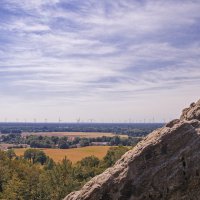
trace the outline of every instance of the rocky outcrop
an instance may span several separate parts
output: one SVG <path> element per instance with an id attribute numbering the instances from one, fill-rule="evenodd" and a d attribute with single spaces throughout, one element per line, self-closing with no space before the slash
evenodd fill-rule
<path id="1" fill-rule="evenodd" d="M 196 103 L 192 103 L 189 108 L 184 109 L 180 119 L 174 120 L 170 122 L 162 128 L 156 130 L 150 134 L 140 142 L 131 150 L 126 153 L 114 166 L 108 169 L 103 173 L 93 178 L 79 191 L 74 192 L 68 195 L 64 200 L 199 200 L 200 198 L 200 100 Z"/>
<path id="2" fill-rule="evenodd" d="M 185 108 L 182 112 L 182 114 L 180 118 L 182 120 L 194 120 L 192 119 L 200 120 L 200 100 L 196 103 L 192 103 L 189 108 Z"/>

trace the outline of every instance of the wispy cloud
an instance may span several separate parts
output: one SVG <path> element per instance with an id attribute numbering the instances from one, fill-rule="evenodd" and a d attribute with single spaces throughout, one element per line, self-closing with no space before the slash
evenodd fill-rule
<path id="1" fill-rule="evenodd" d="M 197 96 L 195 89 L 200 85 L 200 40 L 199 35 L 200 3 L 196 1 L 153 1 L 149 0 L 143 1 L 129 0 L 103 1 L 88 0 L 84 1 L 76 0 L 49 0 L 45 1 L 39 0 L 2 0 L 0 11 L 0 78 L 1 82 L 0 89 L 2 105 L 7 104 L 7 99 L 11 99 L 24 102 L 24 106 L 34 102 L 34 106 L 45 105 L 67 106 L 72 103 L 76 102 L 75 113 L 78 113 L 83 102 L 89 107 L 90 102 L 96 102 L 98 108 L 98 102 L 104 102 L 109 110 L 114 101 L 122 106 L 132 99 L 148 98 L 154 93 L 153 102 L 163 91 L 168 95 L 182 95 L 184 90 L 189 102 L 189 99 Z M 132 102 L 127 105 L 125 110 L 131 106 Z M 163 95 L 162 103 L 166 102 Z"/>

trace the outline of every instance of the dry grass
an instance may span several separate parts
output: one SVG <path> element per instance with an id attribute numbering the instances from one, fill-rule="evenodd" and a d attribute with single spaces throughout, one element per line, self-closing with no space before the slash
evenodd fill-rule
<path id="1" fill-rule="evenodd" d="M 36 135 L 37 136 L 49 136 L 49 137 L 53 136 L 64 137 L 62 136 L 72 137 L 89 138 L 95 138 L 104 136 L 111 137 L 118 136 L 127 138 L 129 136 L 125 135 L 118 135 L 111 133 L 92 132 L 36 132 L 38 133 L 32 132 L 25 132 L 21 134 L 23 135 L 22 136 Z"/>
<path id="2" fill-rule="evenodd" d="M 51 158 L 56 162 L 58 162 L 62 160 L 65 156 L 74 163 L 75 163 L 88 156 L 94 155 L 100 159 L 102 159 L 106 154 L 110 146 L 90 146 L 86 147 L 69 149 L 40 149 L 42 150 Z M 20 149 L 15 149 L 15 153 L 19 156 L 24 154 L 25 148 L 18 148 Z"/>

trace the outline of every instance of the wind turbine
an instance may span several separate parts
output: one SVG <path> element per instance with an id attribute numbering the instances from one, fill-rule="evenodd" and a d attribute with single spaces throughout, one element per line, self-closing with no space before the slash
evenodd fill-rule
<path id="1" fill-rule="evenodd" d="M 90 122 L 93 123 L 94 119 L 89 119 Z"/>
<path id="2" fill-rule="evenodd" d="M 61 123 L 62 121 L 59 116 L 58 122 Z"/>

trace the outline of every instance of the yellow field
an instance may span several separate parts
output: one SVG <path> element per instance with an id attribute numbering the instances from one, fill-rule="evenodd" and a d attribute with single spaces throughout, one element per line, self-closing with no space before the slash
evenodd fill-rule
<path id="1" fill-rule="evenodd" d="M 116 134 L 110 133 L 91 132 L 36 132 L 38 133 L 32 132 L 26 132 L 22 133 L 22 136 L 34 135 L 38 136 L 42 135 L 40 136 L 49 136 L 49 137 L 53 136 L 64 137 L 62 136 L 72 137 L 89 138 L 95 138 L 104 136 L 111 137 L 117 136 Z M 118 136 L 127 138 L 129 136 L 125 135 L 118 135 Z"/>
<path id="2" fill-rule="evenodd" d="M 62 160 L 65 156 L 74 163 L 75 163 L 88 156 L 94 155 L 100 159 L 102 159 L 106 154 L 110 146 L 89 146 L 87 147 L 78 148 L 68 149 L 39 149 L 46 153 L 46 155 L 53 159 L 56 162 L 58 162 Z M 14 149 L 15 153 L 19 156 L 24 154 L 25 148 L 21 148 L 17 149 Z"/>

